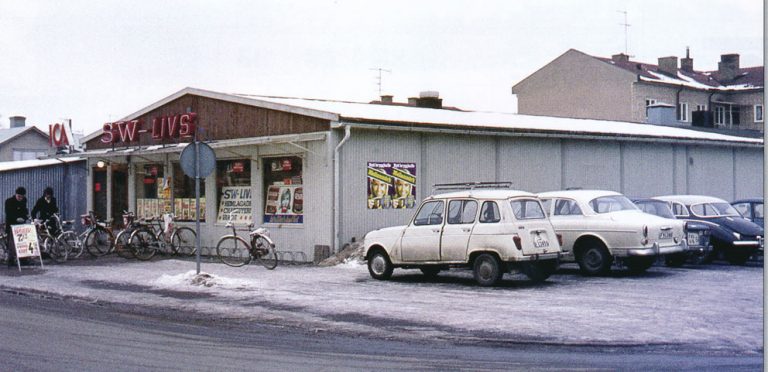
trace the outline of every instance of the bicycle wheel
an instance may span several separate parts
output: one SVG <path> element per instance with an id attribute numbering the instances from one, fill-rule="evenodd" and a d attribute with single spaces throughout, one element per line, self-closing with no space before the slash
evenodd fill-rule
<path id="1" fill-rule="evenodd" d="M 131 233 L 129 240 L 130 244 L 129 244 L 134 256 L 138 259 L 143 261 L 150 260 L 155 255 L 157 250 L 156 248 L 159 243 L 156 236 L 147 228 L 139 228 Z"/>
<path id="2" fill-rule="evenodd" d="M 111 251 L 114 241 L 114 237 L 112 232 L 97 224 L 86 236 L 85 243 L 84 242 L 85 248 L 92 256 L 97 257 L 105 255 Z"/>
<path id="3" fill-rule="evenodd" d="M 46 252 L 48 255 L 54 262 L 61 263 L 65 262 L 67 258 L 67 251 L 66 247 L 57 240 L 49 236 L 46 236 L 43 242 L 43 252 Z"/>
<path id="4" fill-rule="evenodd" d="M 266 268 L 270 270 L 274 269 L 278 264 L 278 258 L 276 252 L 274 243 L 266 236 L 257 235 L 252 238 L 252 246 L 258 262 Z"/>
<path id="5" fill-rule="evenodd" d="M 252 259 L 248 243 L 240 237 L 232 236 L 225 236 L 220 239 L 217 245 L 217 254 L 222 263 L 235 267 L 239 267 L 249 263 Z"/>
<path id="6" fill-rule="evenodd" d="M 119 256 L 123 258 L 130 259 L 135 257 L 132 250 L 130 246 L 130 238 L 132 230 L 123 230 L 118 233 L 115 239 L 115 253 Z"/>
<path id="7" fill-rule="evenodd" d="M 196 254 L 196 235 L 195 231 L 190 228 L 186 227 L 182 227 L 177 229 L 173 234 L 171 240 L 171 245 L 175 254 L 178 254 L 184 256 L 191 256 Z"/>
<path id="8" fill-rule="evenodd" d="M 83 250 L 82 244 L 80 244 L 77 234 L 72 231 L 65 231 L 58 236 L 57 239 L 66 249 L 68 253 L 68 259 L 77 258 L 82 254 Z"/>

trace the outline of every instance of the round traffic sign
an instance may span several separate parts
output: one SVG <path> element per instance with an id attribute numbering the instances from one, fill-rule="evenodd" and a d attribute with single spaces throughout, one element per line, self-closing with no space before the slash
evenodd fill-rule
<path id="1" fill-rule="evenodd" d="M 212 148 L 206 144 L 198 141 L 199 163 L 199 177 L 204 178 L 211 174 L 215 168 L 216 164 L 216 157 Z M 188 176 L 194 178 L 197 159 L 195 152 L 195 143 L 190 143 L 185 147 L 180 156 L 180 161 L 183 172 Z"/>

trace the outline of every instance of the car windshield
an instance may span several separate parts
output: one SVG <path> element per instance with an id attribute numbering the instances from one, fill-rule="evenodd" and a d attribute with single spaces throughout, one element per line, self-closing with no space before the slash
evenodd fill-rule
<path id="1" fill-rule="evenodd" d="M 629 199 L 622 195 L 611 195 L 595 198 L 589 202 L 590 207 L 597 213 L 606 213 L 627 210 L 639 210 Z"/>
<path id="2" fill-rule="evenodd" d="M 712 217 L 731 216 L 735 216 L 739 217 L 741 216 L 735 208 L 729 204 L 724 202 L 719 202 L 715 203 L 703 203 L 691 205 L 691 211 L 696 215 L 700 217 Z"/>
<path id="3" fill-rule="evenodd" d="M 644 212 L 647 213 L 670 219 L 674 219 L 675 217 L 670 207 L 669 203 L 662 201 L 643 201 L 637 203 L 638 208 Z"/>

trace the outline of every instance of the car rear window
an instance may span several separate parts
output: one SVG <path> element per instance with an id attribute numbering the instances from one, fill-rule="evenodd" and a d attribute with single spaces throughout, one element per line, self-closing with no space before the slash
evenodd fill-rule
<path id="1" fill-rule="evenodd" d="M 510 201 L 510 204 L 514 213 L 516 219 L 520 220 L 527 219 L 544 219 L 545 215 L 543 210 L 538 200 L 530 199 L 518 199 Z"/>
<path id="2" fill-rule="evenodd" d="M 629 199 L 622 195 L 611 195 L 595 198 L 589 202 L 590 207 L 597 213 L 606 213 L 627 210 L 639 210 Z"/>
<path id="3" fill-rule="evenodd" d="M 702 217 L 734 216 L 741 216 L 738 211 L 734 208 L 730 204 L 722 202 L 723 203 L 703 203 L 691 205 L 691 211 L 696 215 Z"/>
<path id="4" fill-rule="evenodd" d="M 479 222 L 482 223 L 494 223 L 499 222 L 501 218 L 498 206 L 495 202 L 491 201 L 487 201 L 483 203 L 480 215 Z"/>

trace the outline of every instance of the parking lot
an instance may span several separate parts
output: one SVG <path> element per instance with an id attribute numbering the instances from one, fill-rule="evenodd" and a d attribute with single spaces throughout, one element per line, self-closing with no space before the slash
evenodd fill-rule
<path id="1" fill-rule="evenodd" d="M 355 261 L 333 267 L 281 266 L 271 272 L 257 265 L 235 268 L 216 263 L 203 263 L 201 275 L 196 275 L 194 262 L 181 260 L 159 260 L 151 262 L 126 261 L 117 257 L 92 260 L 73 261 L 63 265 L 49 265 L 44 269 L 0 270 L 4 290 L 39 291 L 55 296 L 119 304 L 153 306 L 196 312 L 217 320 L 234 318 L 247 321 L 263 321 L 308 329 L 368 334 L 389 338 L 416 338 L 584 345 L 655 345 L 737 353 L 761 353 L 763 348 L 763 267 L 756 264 L 740 267 L 717 264 L 675 269 L 656 265 L 643 275 L 633 276 L 619 270 L 606 277 L 582 277 L 575 266 L 565 266 L 545 283 L 533 284 L 523 276 L 505 276 L 499 287 L 481 288 L 476 285 L 469 271 L 450 271 L 428 281 L 416 270 L 396 270 L 391 281 L 378 281 L 370 278 L 365 266 Z"/>

